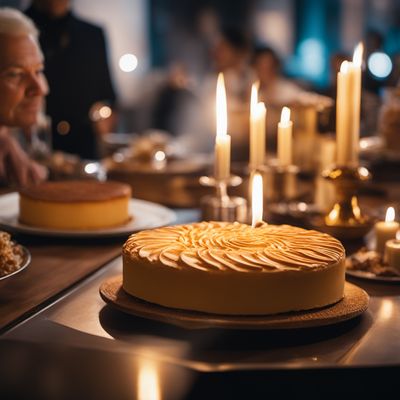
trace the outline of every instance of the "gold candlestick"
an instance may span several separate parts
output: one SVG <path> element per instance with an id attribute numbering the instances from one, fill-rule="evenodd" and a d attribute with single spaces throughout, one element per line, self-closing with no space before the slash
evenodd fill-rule
<path id="1" fill-rule="evenodd" d="M 361 211 L 356 193 L 360 186 L 371 178 L 369 171 L 364 167 L 351 167 L 347 166 L 343 167 L 336 166 L 331 169 L 323 171 L 322 176 L 333 183 L 336 191 L 336 201 L 331 210 L 324 216 L 323 220 L 312 221 L 315 227 L 342 239 L 354 239 L 363 237 L 372 227 L 372 220 Z"/>

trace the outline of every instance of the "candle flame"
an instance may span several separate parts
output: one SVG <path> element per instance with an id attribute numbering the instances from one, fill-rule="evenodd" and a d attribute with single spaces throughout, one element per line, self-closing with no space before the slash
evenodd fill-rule
<path id="1" fill-rule="evenodd" d="M 327 218 L 331 223 L 336 222 L 338 220 L 340 207 L 338 204 L 335 204 L 333 209 L 330 212 Z"/>
<path id="2" fill-rule="evenodd" d="M 252 227 L 254 228 L 260 222 L 262 222 L 263 210 L 263 182 L 262 177 L 259 173 L 255 173 L 252 180 Z"/>
<path id="3" fill-rule="evenodd" d="M 357 67 L 361 67 L 362 65 L 363 50 L 363 46 L 362 42 L 359 42 L 354 51 L 353 56 L 353 64 Z"/>
<path id="4" fill-rule="evenodd" d="M 290 122 L 290 112 L 291 114 L 290 108 L 289 108 L 285 106 L 285 107 L 282 108 L 281 114 L 281 118 L 280 122 L 286 124 Z"/>
<path id="5" fill-rule="evenodd" d="M 217 129 L 216 127 L 217 136 L 223 136 L 227 135 L 227 107 L 226 94 L 223 74 L 219 73 L 217 82 L 216 95 L 216 121 Z"/>
<path id="6" fill-rule="evenodd" d="M 259 83 L 258 81 L 254 83 L 253 82 L 251 89 L 250 108 L 250 114 L 253 115 L 255 114 L 255 110 L 258 102 L 258 89 Z"/>
<path id="7" fill-rule="evenodd" d="M 393 207 L 388 207 L 388 208 L 386 212 L 385 222 L 393 222 L 395 219 L 395 211 Z"/>
<path id="8" fill-rule="evenodd" d="M 343 73 L 347 73 L 349 71 L 350 63 L 350 62 L 346 60 L 344 61 L 343 61 L 340 67 L 340 72 Z"/>
<path id="9" fill-rule="evenodd" d="M 254 110 L 254 114 L 257 119 L 266 112 L 266 108 L 264 103 L 262 102 L 258 102 L 260 103 L 257 103 Z"/>
<path id="10" fill-rule="evenodd" d="M 361 210 L 358 204 L 358 201 L 356 196 L 353 196 L 351 200 L 351 203 L 354 215 L 357 219 L 361 219 Z"/>

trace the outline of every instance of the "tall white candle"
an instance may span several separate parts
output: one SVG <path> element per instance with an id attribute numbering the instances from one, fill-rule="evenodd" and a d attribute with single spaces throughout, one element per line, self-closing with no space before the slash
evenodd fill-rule
<path id="1" fill-rule="evenodd" d="M 216 134 L 214 174 L 216 179 L 220 180 L 227 179 L 230 175 L 230 163 L 231 143 L 231 139 L 227 132 L 227 105 L 226 94 L 223 75 L 221 72 L 218 76 L 216 94 Z"/>
<path id="2" fill-rule="evenodd" d="M 256 169 L 264 164 L 266 140 L 266 129 L 265 125 L 266 121 L 266 109 L 264 103 L 258 101 L 258 83 L 254 83 L 251 89 L 250 112 L 250 166 L 252 169 Z"/>
<path id="3" fill-rule="evenodd" d="M 350 100 L 351 96 L 350 91 L 351 90 L 349 70 L 349 61 L 344 61 L 341 65 L 337 78 L 337 93 L 336 116 L 336 129 L 337 151 L 337 164 L 340 166 L 347 166 L 353 157 L 353 149 L 351 130 L 352 125 L 351 121 L 350 104 Z"/>
<path id="4" fill-rule="evenodd" d="M 393 207 L 389 207 L 386 212 L 385 221 L 380 221 L 375 224 L 376 247 L 376 251 L 383 254 L 385 249 L 385 245 L 387 241 L 396 237 L 396 234 L 400 227 L 400 225 L 398 222 L 394 221 L 395 217 L 395 211 Z"/>
<path id="5" fill-rule="evenodd" d="M 341 64 L 341 67 L 337 77 L 337 107 L 336 124 L 337 146 L 337 165 L 342 166 L 354 167 L 358 165 L 359 131 L 360 121 L 361 87 L 361 69 L 363 48 L 361 42 L 354 51 L 353 62 L 345 61 Z"/>
<path id="6" fill-rule="evenodd" d="M 290 118 L 290 109 L 287 107 L 283 107 L 282 109 L 280 122 L 278 124 L 278 141 L 277 145 L 278 161 L 280 166 L 288 166 L 292 164 L 292 128 L 293 124 Z"/>
<path id="7" fill-rule="evenodd" d="M 251 88 L 250 107 L 250 131 L 252 128 L 252 123 L 251 116 L 254 114 L 255 108 L 258 102 L 258 94 L 259 82 L 256 82 L 252 84 Z"/>
<path id="8" fill-rule="evenodd" d="M 363 46 L 361 42 L 356 46 L 353 55 L 353 61 L 351 67 L 352 76 L 353 82 L 353 104 L 352 102 L 354 116 L 353 121 L 352 131 L 354 147 L 354 155 L 355 163 L 358 164 L 359 152 L 360 121 L 361 107 L 362 78 L 362 68 Z"/>

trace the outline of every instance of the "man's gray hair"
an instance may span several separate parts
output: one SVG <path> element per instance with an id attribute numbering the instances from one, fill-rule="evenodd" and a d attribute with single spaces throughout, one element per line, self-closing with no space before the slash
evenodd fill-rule
<path id="1" fill-rule="evenodd" d="M 13 8 L 5 7 L 0 7 L 0 34 L 15 35 L 32 35 L 37 40 L 39 33 L 33 21 L 18 10 Z"/>

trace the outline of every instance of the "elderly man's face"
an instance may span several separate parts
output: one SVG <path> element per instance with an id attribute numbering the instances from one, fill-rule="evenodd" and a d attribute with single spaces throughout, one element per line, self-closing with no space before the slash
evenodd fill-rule
<path id="1" fill-rule="evenodd" d="M 0 34 L 0 125 L 28 127 L 36 123 L 38 114 L 42 107 L 44 96 L 48 93 L 48 88 L 46 80 L 43 74 L 43 56 L 35 40 L 30 35 L 23 35 L 17 36 L 4 34 Z"/>

